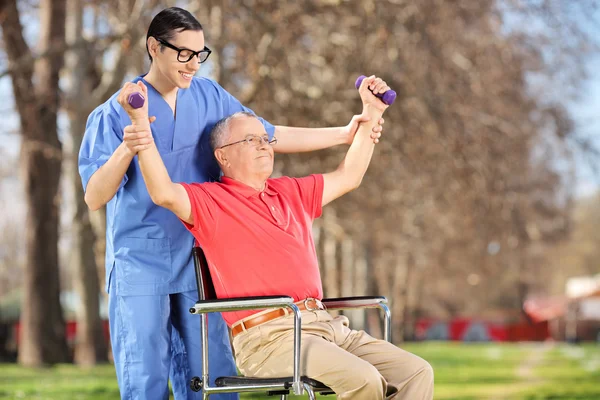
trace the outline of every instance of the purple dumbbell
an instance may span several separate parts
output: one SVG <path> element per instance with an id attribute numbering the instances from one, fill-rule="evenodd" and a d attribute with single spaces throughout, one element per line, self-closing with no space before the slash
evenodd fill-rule
<path id="1" fill-rule="evenodd" d="M 142 93 L 136 92 L 131 94 L 130 94 L 128 98 L 128 104 L 135 109 L 141 108 L 144 104 L 145 100 L 145 98 Z"/>
<path id="2" fill-rule="evenodd" d="M 387 90 L 386 92 L 382 93 L 375 94 L 375 96 L 381 99 L 384 103 L 388 105 L 392 105 L 394 102 L 396 98 L 396 92 L 392 90 Z M 355 86 L 358 90 L 363 80 L 367 76 L 362 75 L 361 74 L 356 81 Z"/>

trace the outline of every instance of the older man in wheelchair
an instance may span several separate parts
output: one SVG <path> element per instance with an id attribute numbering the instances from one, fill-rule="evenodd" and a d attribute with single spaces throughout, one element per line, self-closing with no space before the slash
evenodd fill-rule
<path id="1" fill-rule="evenodd" d="M 389 398 L 431 399 L 433 395 L 433 370 L 426 361 L 383 340 L 375 339 L 363 331 L 351 330 L 345 316 L 332 317 L 322 299 L 323 292 L 312 232 L 312 221 L 320 216 L 323 206 L 359 186 L 370 162 L 375 144 L 369 133 L 388 107 L 370 91 L 369 86 L 382 92 L 389 88 L 380 78 L 365 78 L 359 89 L 364 114 L 371 118 L 362 123 L 343 161 L 334 172 L 300 178 L 271 178 L 276 137 L 269 137 L 260 121 L 250 113 L 238 113 L 219 121 L 212 131 L 211 142 L 215 157 L 223 172 L 220 182 L 184 184 L 172 182 L 154 145 L 138 153 L 139 165 L 152 200 L 175 213 L 192 233 L 205 254 L 218 301 L 205 306 L 201 300 L 191 312 L 236 310 L 222 314 L 231 330 L 236 361 L 239 371 L 251 380 L 221 382 L 222 389 L 210 388 L 207 381 L 196 382 L 205 390 L 204 396 L 221 391 L 247 391 L 260 388 L 284 395 L 291 386 L 295 392 L 309 391 L 334 392 L 339 399 L 360 399 L 369 400 Z M 377 306 L 383 297 L 359 301 L 358 305 Z M 345 301 L 332 301 L 332 308 L 345 308 Z M 142 128 L 128 126 L 124 134 L 134 134 Z M 290 376 L 288 381 L 268 380 Z M 202 377 L 208 378 L 206 361 Z"/>

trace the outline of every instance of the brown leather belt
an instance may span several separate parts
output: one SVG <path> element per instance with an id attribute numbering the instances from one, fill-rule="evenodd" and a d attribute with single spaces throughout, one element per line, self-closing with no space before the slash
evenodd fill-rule
<path id="1" fill-rule="evenodd" d="M 251 316 L 247 319 L 236 322 L 231 329 L 232 338 L 248 329 L 249 329 L 281 317 L 291 314 L 293 312 L 286 308 L 278 308 L 271 311 L 263 313 L 255 316 Z M 326 308 L 319 299 L 309 298 L 295 303 L 300 311 L 308 311 L 325 310 Z"/>

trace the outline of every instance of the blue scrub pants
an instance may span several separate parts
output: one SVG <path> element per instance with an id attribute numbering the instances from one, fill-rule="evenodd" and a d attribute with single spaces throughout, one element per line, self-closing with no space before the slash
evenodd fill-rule
<path id="1" fill-rule="evenodd" d="M 200 339 L 200 316 L 191 314 L 187 311 L 197 300 L 197 291 L 165 295 L 127 296 L 117 296 L 112 283 L 109 292 L 109 318 L 112 349 L 120 392 L 122 399 L 161 400 L 169 398 L 168 380 L 170 377 L 175 399 L 202 399 L 201 392 L 193 392 L 188 385 L 193 376 L 201 376 L 202 370 Z M 237 374 L 228 337 L 227 326 L 219 313 L 209 314 L 208 322 L 209 330 L 209 371 L 211 385 L 218 376 L 233 376 Z M 235 400 L 239 398 L 238 394 L 229 393 L 211 395 L 211 400 Z"/>

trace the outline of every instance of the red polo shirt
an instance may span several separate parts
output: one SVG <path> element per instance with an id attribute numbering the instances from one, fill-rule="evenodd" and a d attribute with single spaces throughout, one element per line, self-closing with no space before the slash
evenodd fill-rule
<path id="1" fill-rule="evenodd" d="M 194 226 L 186 225 L 205 252 L 218 298 L 278 295 L 289 295 L 297 301 L 310 297 L 322 299 L 322 286 L 312 232 L 312 221 L 322 214 L 323 175 L 312 175 L 304 178 L 283 177 L 267 180 L 265 189 L 261 192 L 233 179 L 222 177 L 221 182 L 182 184 L 190 198 Z M 236 311 L 222 314 L 229 325 L 258 311 Z"/>

